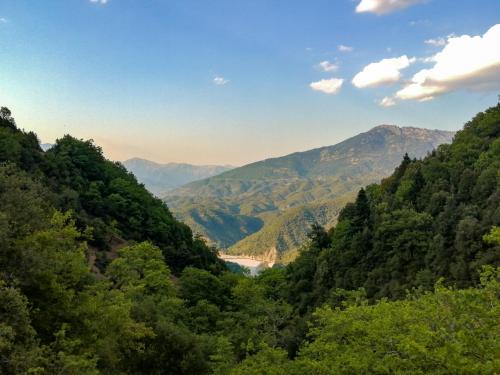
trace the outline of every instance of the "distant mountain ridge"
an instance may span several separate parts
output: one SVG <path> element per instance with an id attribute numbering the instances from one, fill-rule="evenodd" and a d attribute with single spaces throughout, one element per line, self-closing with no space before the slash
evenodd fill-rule
<path id="1" fill-rule="evenodd" d="M 54 145 L 55 144 L 47 143 L 41 143 L 40 146 L 43 151 L 47 151 L 53 147 Z"/>
<path id="2" fill-rule="evenodd" d="M 344 164 L 359 164 L 358 155 L 370 152 L 376 153 L 390 146 L 387 150 L 391 155 L 395 153 L 407 152 L 417 157 L 421 157 L 441 143 L 449 143 L 455 132 L 408 127 L 400 127 L 393 125 L 379 125 L 364 133 L 358 135 L 332 146 L 321 147 L 307 151 L 294 153 L 281 157 L 268 159 L 243 166 L 227 172 L 216 177 L 218 179 L 235 179 L 248 180 L 266 178 L 277 179 L 295 177 L 299 178 L 329 176 L 338 172 Z M 373 168 L 384 168 L 385 163 L 374 163 Z M 192 186 L 203 184 L 202 180 Z M 360 168 L 367 167 L 361 165 Z"/>
<path id="3" fill-rule="evenodd" d="M 165 199 L 174 214 L 212 242 L 236 254 L 263 255 L 273 251 L 282 260 L 305 239 L 308 229 L 313 222 L 328 226 L 334 223 L 339 210 L 360 187 L 373 183 L 390 174 L 406 152 L 412 157 L 421 158 L 441 144 L 451 142 L 455 132 L 388 125 L 381 125 L 337 144 L 257 162 L 233 169 L 213 177 L 190 183 L 167 193 Z M 230 231 L 223 224 L 229 221 L 237 222 Z"/>
<path id="4" fill-rule="evenodd" d="M 169 191 L 187 183 L 216 175 L 234 168 L 228 165 L 195 165 L 184 163 L 169 163 L 163 164 L 140 158 L 131 158 L 122 163 L 128 170 L 134 174 L 140 182 L 144 184 L 149 191 L 158 196 L 162 196 Z"/>

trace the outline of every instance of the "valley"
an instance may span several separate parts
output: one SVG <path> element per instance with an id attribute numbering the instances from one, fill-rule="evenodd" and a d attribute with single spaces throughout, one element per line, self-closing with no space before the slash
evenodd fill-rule
<path id="1" fill-rule="evenodd" d="M 452 144 L 443 144 L 420 160 L 405 155 L 385 178 L 349 194 L 350 181 L 338 175 L 329 189 L 325 176 L 304 175 L 269 181 L 280 195 L 262 205 L 252 202 L 240 211 L 266 219 L 272 206 L 291 212 L 290 219 L 277 222 L 276 227 L 292 228 L 270 232 L 282 242 L 295 240 L 314 214 L 304 207 L 337 221 L 332 229 L 312 224 L 296 255 L 271 245 L 263 251 L 253 251 L 268 238 L 256 238 L 247 255 L 222 253 L 205 243 L 187 225 L 175 219 L 167 205 L 152 194 L 122 165 L 105 158 L 99 145 L 66 135 L 47 151 L 41 149 L 36 134 L 19 129 L 6 106 L 0 109 L 0 330 L 4 333 L 0 347 L 0 374 L 66 373 L 83 374 L 258 375 L 265 373 L 280 375 L 372 373 L 371 369 L 388 368 L 387 373 L 468 373 L 471 368 L 488 375 L 498 364 L 500 269 L 500 193 L 499 189 L 500 147 L 500 104 L 476 115 L 454 138 Z M 255 193 L 266 184 L 253 178 L 238 182 L 243 195 Z M 296 188 L 301 187 L 306 205 L 294 205 Z M 373 158 L 364 160 L 362 172 L 377 164 Z M 359 184 L 365 175 L 353 173 Z M 396 347 L 397 355 L 385 355 Z M 346 371 L 345 362 L 353 363 Z"/>
<path id="2" fill-rule="evenodd" d="M 1 89 L 0 94 L 0 375 L 500 375 L 500 91 L 500 42 L 499 1 L 407 0 L 283 1 L 103 0 L 42 1 L 0 0 Z"/>
<path id="3" fill-rule="evenodd" d="M 452 142 L 453 132 L 415 128 L 402 128 L 391 125 L 381 125 L 337 144 L 308 151 L 295 153 L 282 157 L 265 160 L 234 169 L 212 177 L 190 183 L 168 192 L 165 196 L 165 201 L 176 217 L 187 224 L 214 245 L 233 255 L 261 256 L 276 248 L 276 262 L 287 263 L 295 258 L 298 249 L 307 239 L 307 234 L 313 222 L 331 228 L 335 223 L 340 209 L 348 202 L 353 200 L 356 191 L 363 186 L 376 182 L 393 171 L 406 152 L 412 158 L 421 158 L 441 144 Z"/>

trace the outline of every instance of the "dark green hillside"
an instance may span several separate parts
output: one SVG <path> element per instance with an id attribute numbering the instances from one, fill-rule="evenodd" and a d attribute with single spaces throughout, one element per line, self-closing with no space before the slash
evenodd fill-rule
<path id="1" fill-rule="evenodd" d="M 38 170 L 43 162 L 43 156 L 36 133 L 20 131 L 17 127 L 9 109 L 3 106 L 0 110 L 0 162 L 9 162 L 14 163 L 25 170 L 30 171 L 34 171 Z"/>
<path id="2" fill-rule="evenodd" d="M 148 240 L 160 247 L 173 270 L 178 271 L 188 265 L 216 270 L 221 268 L 214 250 L 207 248 L 202 241 L 194 238 L 189 227 L 177 221 L 162 201 L 152 196 L 122 165 L 105 159 L 100 148 L 91 141 L 82 141 L 67 135 L 57 141 L 55 145 L 45 152 L 41 151 L 36 134 L 20 131 L 5 108 L 0 121 L 0 162 L 9 162 L 26 171 L 46 185 L 52 194 L 54 206 L 62 210 L 73 210 L 80 228 L 92 227 L 92 244 L 102 250 L 110 250 L 113 238 L 118 237 L 125 240 L 142 241 Z"/>
<path id="3" fill-rule="evenodd" d="M 360 191 L 355 202 L 345 206 L 334 229 L 328 232 L 315 225 L 298 258 L 286 267 L 269 268 L 256 277 L 247 277 L 243 268 L 231 266 L 232 273 L 213 260 L 214 253 L 171 216 L 167 208 L 144 190 L 122 166 L 107 161 L 93 142 L 82 142 L 66 135 L 48 154 L 40 150 L 35 134 L 20 131 L 4 109 L 0 118 L 1 149 L 0 178 L 0 373 L 8 375 L 130 375 L 153 374 L 178 375 L 284 375 L 393 374 L 495 374 L 500 367 L 498 355 L 500 348 L 500 271 L 498 258 L 500 242 L 499 219 L 500 105 L 479 115 L 458 134 L 452 146 L 443 146 L 420 162 L 406 157 L 389 179 Z M 92 265 L 97 245 L 114 250 L 98 273 Z M 286 220 L 302 227 L 309 218 L 296 213 Z M 318 205 L 313 209 L 326 216 L 331 207 Z M 91 227 L 99 229 L 100 236 L 92 238 Z M 404 288 L 420 287 L 406 295 Z M 296 236 L 293 227 L 287 235 Z"/>
<path id="4" fill-rule="evenodd" d="M 338 224 L 327 234 L 318 237 L 325 238 L 319 246 L 314 241 L 289 268 L 294 294 L 303 307 L 326 300 L 329 291 L 337 288 L 352 289 L 363 287 L 371 298 L 387 297 L 402 297 L 407 289 L 419 286 L 431 287 L 440 276 L 459 287 L 466 287 L 478 283 L 478 270 L 485 264 L 500 264 L 500 248 L 498 244 L 484 241 L 484 236 L 500 223 L 500 104 L 478 115 L 456 134 L 454 141 L 451 145 L 442 145 L 430 155 L 422 160 L 405 158 L 392 175 L 377 185 L 372 185 L 360 191 L 355 202 L 347 205 L 340 214 Z M 308 282 L 301 276 L 305 271 L 308 276 Z"/>
<path id="5" fill-rule="evenodd" d="M 328 226 L 335 222 L 337 213 L 345 202 L 333 207 L 335 201 L 354 192 L 361 187 L 377 181 L 392 172 L 406 151 L 413 157 L 422 157 L 439 145 L 451 141 L 453 132 L 382 125 L 335 145 L 266 160 L 240 167 L 210 178 L 188 184 L 167 194 L 166 201 L 177 217 L 193 226 L 195 230 L 214 243 L 236 254 L 264 255 L 276 249 L 279 260 L 290 259 L 290 255 L 305 240 L 307 232 L 314 221 Z M 248 217 L 257 219 L 263 223 L 262 229 L 243 219 Z M 241 223 L 241 227 L 225 227 L 230 217 Z M 334 215 L 325 214 L 313 207 L 328 206 Z M 201 222 L 197 217 L 206 217 Z"/>

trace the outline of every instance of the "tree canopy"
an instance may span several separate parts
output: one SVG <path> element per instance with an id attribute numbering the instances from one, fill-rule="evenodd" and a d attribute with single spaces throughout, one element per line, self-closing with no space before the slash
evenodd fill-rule
<path id="1" fill-rule="evenodd" d="M 240 270 L 231 273 L 217 258 L 216 252 L 173 217 L 167 207 L 144 189 L 121 165 L 107 160 L 95 144 L 65 136 L 48 152 L 41 151 L 35 134 L 20 131 L 7 108 L 0 109 L 0 374 L 55 374 L 280 375 L 319 374 L 494 374 L 499 372 L 500 332 L 500 273 L 499 262 L 500 238 L 500 105 L 477 115 L 456 137 L 453 145 L 443 146 L 422 160 L 413 160 L 406 156 L 393 174 L 380 183 L 360 190 L 354 203 L 345 206 L 334 229 L 327 231 L 315 224 L 298 258 L 287 267 L 274 267 L 252 278 Z"/>

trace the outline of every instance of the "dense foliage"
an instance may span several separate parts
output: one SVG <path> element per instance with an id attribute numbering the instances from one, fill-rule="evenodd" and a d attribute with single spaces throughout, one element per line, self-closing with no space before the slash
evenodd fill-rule
<path id="1" fill-rule="evenodd" d="M 213 272 L 219 272 L 224 267 L 217 259 L 215 250 L 207 247 L 200 239 L 194 238 L 189 227 L 177 221 L 162 201 L 154 197 L 120 164 L 106 160 L 100 148 L 91 141 L 82 141 L 67 135 L 60 139 L 45 154 L 40 148 L 36 135 L 18 130 L 9 112 L 0 121 L 0 162 L 11 162 L 42 182 L 50 190 L 53 205 L 62 211 L 73 210 L 80 228 L 92 227 L 92 238 L 90 243 L 99 250 L 113 250 L 114 245 L 122 240 L 149 241 L 161 248 L 168 264 L 175 272 L 179 272 L 188 265 L 209 269 Z M 106 263 L 106 254 L 98 252 L 101 262 Z"/>
<path id="2" fill-rule="evenodd" d="M 318 309 L 314 314 L 307 341 L 303 346 L 294 361 L 289 361 L 283 349 L 266 347 L 258 353 L 246 359 L 228 373 L 232 375 L 259 375 L 264 374 L 285 375 L 400 374 L 495 374 L 500 370 L 500 360 L 498 356 L 500 349 L 500 303 L 500 273 L 489 268 L 483 273 L 481 288 L 458 290 L 451 290 L 438 283 L 434 292 L 415 292 L 402 301 L 390 302 L 383 300 L 371 306 L 361 293 L 351 293 L 350 298 L 337 308 L 328 306 Z"/>
<path id="3" fill-rule="evenodd" d="M 329 233 L 314 225 L 309 242 L 295 262 L 287 267 L 268 269 L 252 279 L 243 270 L 227 271 L 200 239 L 193 238 L 189 229 L 173 219 L 166 207 L 146 192 L 120 165 L 107 161 L 95 145 L 66 136 L 45 154 L 40 150 L 35 134 L 19 131 L 6 108 L 0 112 L 0 282 L 0 374 L 172 374 L 254 375 L 345 374 L 494 374 L 499 372 L 500 332 L 500 270 L 497 257 L 500 238 L 498 226 L 499 106 L 480 114 L 459 133 L 453 146 L 443 147 L 422 161 L 405 160 L 393 175 L 380 184 L 361 190 L 355 203 L 344 207 L 338 226 Z M 98 268 L 94 265 L 99 253 L 109 254 Z M 376 287 L 367 282 L 378 275 Z M 403 288 L 420 287 L 406 294 Z"/>

